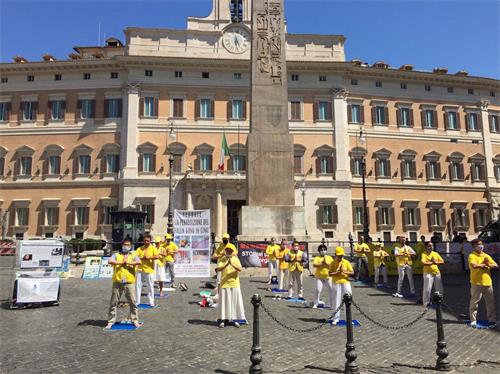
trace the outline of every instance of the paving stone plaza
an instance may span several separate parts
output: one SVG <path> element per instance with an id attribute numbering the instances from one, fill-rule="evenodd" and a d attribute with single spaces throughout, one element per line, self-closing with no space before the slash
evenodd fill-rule
<path id="1" fill-rule="evenodd" d="M 137 331 L 104 331 L 111 292 L 111 280 L 92 281 L 72 278 L 63 281 L 60 305 L 37 309 L 9 310 L 4 303 L 0 312 L 1 360 L 0 373 L 87 373 L 118 372 L 122 373 L 145 372 L 180 373 L 244 373 L 249 371 L 252 340 L 252 314 L 251 296 L 257 292 L 261 295 L 264 304 L 278 320 L 293 328 L 304 329 L 316 326 L 320 320 L 329 316 L 329 310 L 307 308 L 302 304 L 273 300 L 274 294 L 266 290 L 265 277 L 248 277 L 242 276 L 242 289 L 249 326 L 217 328 L 215 321 L 219 315 L 218 309 L 200 308 L 196 303 L 201 300 L 198 294 L 208 279 L 195 279 L 185 280 L 190 290 L 170 292 L 170 298 L 157 300 L 158 307 L 151 310 L 140 310 L 140 319 L 145 324 Z M 358 364 L 362 373 L 407 373 L 428 372 L 436 363 L 436 334 L 435 311 L 431 308 L 422 319 L 408 329 L 388 330 L 374 325 L 354 310 L 352 316 L 362 324 L 353 329 Z M 264 373 L 314 373 L 343 372 L 345 361 L 346 328 L 325 326 L 311 333 L 296 333 L 285 329 L 272 320 L 261 310 L 261 341 Z M 444 330 L 453 372 L 466 373 L 498 373 L 500 369 L 500 329 L 488 330 L 471 329 L 444 310 Z M 360 283 L 353 283 L 353 298 L 361 309 L 375 320 L 394 327 L 406 324 L 422 313 L 423 307 L 410 300 L 392 298 L 391 289 L 382 290 Z M 468 274 L 444 274 L 445 302 L 456 313 L 466 313 L 469 299 Z M 7 299 L 10 278 L 4 270 L 0 279 L 2 301 Z M 313 278 L 305 276 L 305 297 L 310 301 L 313 295 Z M 417 294 L 421 296 L 421 276 L 416 276 Z M 484 318 L 484 305 L 480 306 L 479 320 Z M 119 314 L 124 317 L 129 311 L 120 308 Z M 391 286 L 395 287 L 396 277 L 390 277 Z M 494 280 L 498 285 L 497 273 Z"/>

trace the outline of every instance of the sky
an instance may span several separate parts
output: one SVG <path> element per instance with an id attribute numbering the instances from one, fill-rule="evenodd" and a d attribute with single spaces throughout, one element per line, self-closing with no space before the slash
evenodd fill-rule
<path id="1" fill-rule="evenodd" d="M 450 73 L 466 69 L 470 75 L 500 79 L 500 0 L 343 0 L 285 0 L 287 24 L 289 33 L 328 34 L 342 34 L 347 38 L 345 48 L 347 60 L 359 59 L 371 64 L 377 61 L 384 61 L 391 66 L 398 67 L 406 63 L 413 64 L 417 70 L 431 70 L 436 67 L 447 67 Z M 14 55 L 20 55 L 31 61 L 41 60 L 42 54 L 49 53 L 60 59 L 66 59 L 74 46 L 93 46 L 112 36 L 124 40 L 123 30 L 128 26 L 166 28 L 185 28 L 187 16 L 207 16 L 212 8 L 212 0 L 106 0 L 101 1 L 79 0 L 0 0 L 0 62 L 11 62 Z"/>

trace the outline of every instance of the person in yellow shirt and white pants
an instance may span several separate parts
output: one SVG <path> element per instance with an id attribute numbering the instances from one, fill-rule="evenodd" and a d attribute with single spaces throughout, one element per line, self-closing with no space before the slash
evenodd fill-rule
<path id="1" fill-rule="evenodd" d="M 299 299 L 303 299 L 303 269 L 304 271 L 303 263 L 305 260 L 304 252 L 300 250 L 299 242 L 295 241 L 294 240 L 292 248 L 285 259 L 289 264 L 289 274 L 290 280 L 289 287 L 288 298 L 294 298 L 294 290 L 296 290 Z"/>
<path id="2" fill-rule="evenodd" d="M 268 277 L 268 284 L 272 283 L 273 270 L 276 276 L 277 278 L 279 270 L 278 267 L 278 262 L 276 256 L 276 252 L 278 251 L 279 247 L 280 246 L 276 244 L 275 238 L 271 238 L 271 242 L 266 248 L 265 253 L 267 257 Z"/>
<path id="3" fill-rule="evenodd" d="M 488 327 L 492 328 L 496 328 L 496 312 L 495 307 L 494 292 L 492 284 L 491 269 L 495 269 L 499 266 L 488 254 L 484 253 L 484 243 L 480 240 L 476 239 L 472 241 L 473 251 L 469 256 L 468 260 L 470 272 L 471 294 L 469 312 L 471 322 L 470 327 L 477 327 L 477 316 L 478 304 L 483 296 L 486 304 L 486 311 L 488 323 Z"/>
<path id="4" fill-rule="evenodd" d="M 140 327 L 134 287 L 135 287 L 135 281 L 136 267 L 141 263 L 139 258 L 132 250 L 132 241 L 126 238 L 122 243 L 120 252 L 113 255 L 108 261 L 109 264 L 113 266 L 113 274 L 112 278 L 113 282 L 112 289 L 112 294 L 110 302 L 108 323 L 105 329 L 111 329 L 116 321 L 117 310 L 117 306 L 122 294 L 125 294 L 126 299 L 130 309 L 130 317 L 133 323 L 136 328 Z"/>
<path id="5" fill-rule="evenodd" d="M 377 287 L 381 286 L 379 282 L 380 278 L 380 275 L 382 275 L 383 283 L 384 286 L 387 286 L 388 282 L 388 277 L 386 259 L 390 256 L 386 251 L 382 249 L 382 243 L 376 242 L 374 244 L 373 242 L 374 250 L 372 251 L 374 263 L 374 281 Z"/>
<path id="6" fill-rule="evenodd" d="M 155 246 L 151 244 L 151 235 L 145 234 L 143 239 L 145 244 L 136 250 L 136 254 L 141 259 L 141 263 L 136 274 L 136 302 L 138 306 L 141 302 L 142 283 L 145 279 L 147 285 L 149 305 L 153 307 L 155 305 L 154 300 L 154 285 L 155 275 L 154 271 L 155 265 L 155 260 L 160 259 L 160 251 Z"/>
<path id="7" fill-rule="evenodd" d="M 427 240 L 425 243 L 425 250 L 421 256 L 421 261 L 423 265 L 423 296 L 422 298 L 424 307 L 426 307 L 430 304 L 433 285 L 436 291 L 443 295 L 443 288 L 441 276 L 440 271 L 438 265 L 445 263 L 442 257 L 438 253 L 433 250 L 433 244 Z"/>
<path id="8" fill-rule="evenodd" d="M 215 271 L 220 275 L 220 284 L 221 290 L 219 308 L 220 306 L 221 316 L 219 326 L 221 328 L 225 327 L 225 323 L 232 323 L 236 327 L 240 327 L 238 320 L 246 320 L 243 301 L 240 286 L 239 274 L 242 270 L 241 264 L 234 250 L 231 246 L 226 246 L 224 250 L 224 255 L 219 258 Z"/>
<path id="9" fill-rule="evenodd" d="M 370 253 L 370 248 L 366 242 L 364 236 L 360 235 L 358 241 L 354 246 L 354 252 L 356 268 L 355 277 L 355 281 L 359 281 L 362 269 L 363 267 L 363 275 L 362 280 L 369 280 L 369 274 L 368 261 L 367 254 Z"/>
<path id="10" fill-rule="evenodd" d="M 216 249 L 212 255 L 212 260 L 216 262 L 225 255 L 225 249 L 230 247 L 233 251 L 233 255 L 237 256 L 238 252 L 237 248 L 233 244 L 229 242 L 230 236 L 227 232 L 222 235 L 222 241 Z M 217 275 L 216 282 L 217 287 L 216 288 L 216 293 L 213 297 L 218 300 L 218 295 L 219 297 L 220 291 L 221 273 L 216 271 Z"/>
<path id="11" fill-rule="evenodd" d="M 288 289 L 289 283 L 289 263 L 285 260 L 288 256 L 290 250 L 287 246 L 287 241 L 284 239 L 282 239 L 279 248 L 276 253 L 276 257 L 278 261 L 279 270 L 278 275 L 278 281 L 279 285 L 278 286 L 279 290 Z"/>
<path id="12" fill-rule="evenodd" d="M 350 262 L 345 259 L 345 250 L 341 247 L 336 247 L 335 252 L 335 257 L 330 266 L 330 272 L 329 274 L 332 278 L 334 303 L 332 307 L 335 311 L 341 304 L 343 295 L 347 293 L 352 294 L 351 286 L 349 280 L 349 276 L 354 276 L 354 270 Z M 332 324 L 334 325 L 338 324 L 340 317 L 340 309 L 334 316 Z"/>
<path id="13" fill-rule="evenodd" d="M 163 285 L 166 281 L 165 264 L 165 258 L 166 252 L 164 247 L 162 243 L 162 239 L 160 236 L 156 236 L 154 240 L 155 246 L 158 250 L 160 254 L 159 258 L 155 262 L 155 280 L 158 284 L 159 290 L 159 297 L 165 296 L 163 294 Z"/>
<path id="14" fill-rule="evenodd" d="M 165 241 L 164 246 L 166 254 L 165 259 L 165 266 L 168 271 L 170 276 L 170 280 L 172 287 L 176 287 L 174 282 L 175 278 L 175 257 L 178 250 L 177 245 L 173 242 L 173 238 L 171 234 L 167 233 L 165 236 Z"/>
<path id="15" fill-rule="evenodd" d="M 412 256 L 416 255 L 416 252 L 410 247 L 406 245 L 405 236 L 398 236 L 398 241 L 395 247 L 394 252 L 396 259 L 398 274 L 397 292 L 393 295 L 394 297 L 403 298 L 402 289 L 404 281 L 405 275 L 408 277 L 409 284 L 410 286 L 411 296 L 415 296 L 415 290 L 413 278 L 413 272 L 412 265 L 413 263 Z"/>
<path id="16" fill-rule="evenodd" d="M 315 296 L 314 301 L 313 308 L 317 308 L 320 303 L 320 298 L 322 290 L 325 287 L 327 290 L 329 303 L 328 305 L 332 308 L 334 303 L 333 294 L 332 281 L 329 273 L 331 265 L 333 261 L 332 257 L 326 254 L 327 250 L 327 246 L 321 243 L 318 247 L 319 256 L 314 257 L 313 262 L 313 266 L 315 270 L 316 285 L 315 292 Z"/>

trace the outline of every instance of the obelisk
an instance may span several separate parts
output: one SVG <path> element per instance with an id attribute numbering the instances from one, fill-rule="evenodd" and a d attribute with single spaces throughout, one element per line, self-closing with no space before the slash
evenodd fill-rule
<path id="1" fill-rule="evenodd" d="M 304 211 L 302 207 L 295 207 L 293 156 L 293 136 L 289 133 L 288 116 L 288 95 L 284 9 L 284 0 L 253 0 L 252 5 L 251 91 L 251 104 L 250 131 L 247 142 L 248 161 L 247 166 L 247 206 L 242 207 L 241 226 L 241 238 L 256 239 L 273 236 L 291 237 L 304 234 Z"/>

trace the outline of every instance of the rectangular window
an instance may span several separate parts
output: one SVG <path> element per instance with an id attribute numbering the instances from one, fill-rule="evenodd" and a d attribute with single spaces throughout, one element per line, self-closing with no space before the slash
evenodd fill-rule
<path id="1" fill-rule="evenodd" d="M 375 123 L 378 124 L 386 124 L 385 111 L 386 108 L 382 106 L 376 106 L 375 109 Z"/>
<path id="2" fill-rule="evenodd" d="M 302 119 L 301 112 L 301 102 L 299 101 L 291 101 L 291 120 L 294 121 L 299 121 Z"/>
<path id="3" fill-rule="evenodd" d="M 1 77 L 0 80 L 1 83 L 8 83 L 8 78 L 6 77 Z"/>
<path id="4" fill-rule="evenodd" d="M 430 109 L 426 109 L 425 111 L 424 109 L 424 127 L 427 128 L 433 128 L 437 127 L 435 125 L 434 110 Z"/>
<path id="5" fill-rule="evenodd" d="M 410 116 L 411 115 L 410 110 L 409 108 L 400 108 L 400 126 L 403 127 L 411 127 L 411 123 Z"/>
<path id="6" fill-rule="evenodd" d="M 466 212 L 464 208 L 456 208 L 454 213 L 455 225 L 456 226 L 461 227 L 465 227 L 466 225 L 465 219 L 466 217 Z"/>
<path id="7" fill-rule="evenodd" d="M 174 100 L 173 98 L 173 117 L 178 118 L 184 118 L 184 112 L 183 114 L 184 104 L 184 100 L 179 98 L 175 98 Z"/>
<path id="8" fill-rule="evenodd" d="M 329 205 L 324 205 L 326 206 L 322 206 L 322 210 L 323 224 L 332 224 L 334 223 L 333 212 L 334 211 L 333 206 Z"/>
<path id="9" fill-rule="evenodd" d="M 106 172 L 109 173 L 117 173 L 119 168 L 119 155 L 115 154 L 108 154 L 110 155 L 106 155 Z"/>
<path id="10" fill-rule="evenodd" d="M 84 99 L 80 101 L 81 105 L 80 112 L 80 118 L 83 119 L 88 119 L 93 117 L 93 100 L 91 99 Z"/>
<path id="11" fill-rule="evenodd" d="M 468 94 L 470 95 L 474 95 L 474 89 L 468 89 Z"/>
<path id="12" fill-rule="evenodd" d="M 425 85 L 425 91 L 431 91 L 431 86 L 429 85 Z"/>
<path id="13" fill-rule="evenodd" d="M 486 217 L 486 209 L 478 208 L 476 211 L 476 226 L 479 227 L 483 227 L 485 226 L 487 222 Z"/>
<path id="14" fill-rule="evenodd" d="M 204 155 L 200 155 L 200 171 L 208 171 L 212 170 L 212 164 L 211 166 L 212 160 L 212 155 L 206 154 L 202 154 Z"/>
<path id="15" fill-rule="evenodd" d="M 56 207 L 47 207 L 46 210 L 46 225 L 50 226 L 54 226 L 58 225 L 58 208 Z"/>
<path id="16" fill-rule="evenodd" d="M 351 79 L 351 85 L 358 85 L 358 83 L 357 79 Z"/>
<path id="17" fill-rule="evenodd" d="M 30 176 L 32 172 L 32 158 L 28 156 L 24 157 L 21 157 L 20 160 L 20 175 L 26 176 Z"/>
<path id="18" fill-rule="evenodd" d="M 387 159 L 379 159 L 378 162 L 378 172 L 377 176 L 380 177 L 390 177 L 390 173 L 389 162 L 391 162 Z"/>
<path id="19" fill-rule="evenodd" d="M 440 208 L 431 208 L 431 222 L 434 224 L 431 226 L 441 226 L 443 225 L 442 218 L 442 212 L 441 214 L 442 209 Z"/>
<path id="20" fill-rule="evenodd" d="M 388 207 L 380 207 L 380 224 L 383 225 L 389 225 L 391 224 L 390 219 L 390 208 Z"/>
<path id="21" fill-rule="evenodd" d="M 78 162 L 79 168 L 78 170 L 79 174 L 90 174 L 90 171 L 91 159 L 90 155 L 80 155 L 79 158 Z"/>
<path id="22" fill-rule="evenodd" d="M 355 158 L 353 161 L 353 168 L 352 172 L 353 176 L 362 176 L 362 173 L 363 169 L 362 164 L 363 162 L 361 158 Z"/>
<path id="23" fill-rule="evenodd" d="M 36 78 L 32 75 L 28 75 L 27 77 L 27 81 L 29 82 L 33 82 L 35 79 Z"/>
<path id="24" fill-rule="evenodd" d="M 381 81 L 377 81 L 376 80 L 375 85 L 377 88 L 381 88 L 382 86 L 382 82 Z"/>
<path id="25" fill-rule="evenodd" d="M 299 75 L 295 74 L 292 74 L 291 76 L 291 80 L 294 81 L 298 81 L 299 79 Z"/>
<path id="26" fill-rule="evenodd" d="M 181 71 L 175 71 L 174 75 L 176 79 L 177 78 L 182 78 L 183 76 L 183 72 Z"/>
<path id="27" fill-rule="evenodd" d="M 48 161 L 48 174 L 51 175 L 59 175 L 60 173 L 60 166 L 61 160 L 60 156 L 49 156 Z"/>
<path id="28" fill-rule="evenodd" d="M 113 79 L 118 79 L 118 72 L 111 72 L 110 74 L 110 78 Z"/>
<path id="29" fill-rule="evenodd" d="M 154 158 L 154 154 L 150 153 L 145 153 L 142 155 L 143 161 L 143 169 L 142 167 L 143 172 L 154 172 L 153 168 Z"/>
<path id="30" fill-rule="evenodd" d="M 10 103 L 6 102 L 0 102 L 0 121 L 7 121 L 9 120 L 8 115 L 9 117 L 9 113 Z"/>
<path id="31" fill-rule="evenodd" d="M 79 225 L 79 226 L 88 224 L 88 207 L 76 207 L 75 216 L 75 225 Z"/>
<path id="32" fill-rule="evenodd" d="M 462 164 L 459 162 L 451 162 L 450 167 L 450 176 L 452 180 L 463 180 L 462 169 Z"/>
<path id="33" fill-rule="evenodd" d="M 448 93 L 453 93 L 454 92 L 454 88 L 452 87 L 448 87 L 447 90 Z"/>
<path id="34" fill-rule="evenodd" d="M 331 157 L 327 156 L 320 156 L 319 158 L 320 170 L 320 174 L 330 174 L 332 173 L 331 166 Z"/>
<path id="35" fill-rule="evenodd" d="M 107 225 L 111 225 L 113 223 L 113 219 L 112 214 L 113 212 L 117 211 L 117 207 L 113 206 L 107 206 L 104 208 L 103 217 L 103 224 Z"/>
<path id="36" fill-rule="evenodd" d="M 55 74 L 54 76 L 54 80 L 57 81 L 61 81 L 62 79 L 62 75 L 60 74 Z"/>
<path id="37" fill-rule="evenodd" d="M 360 123 L 361 121 L 361 106 L 357 104 L 352 104 L 351 107 L 351 122 L 354 123 Z"/>
<path id="38" fill-rule="evenodd" d="M 363 207 L 354 207 L 355 211 L 354 212 L 354 224 L 357 225 L 363 225 Z"/>
<path id="39" fill-rule="evenodd" d="M 51 119 L 54 120 L 60 120 L 64 119 L 64 102 L 60 100 L 56 100 L 58 101 L 51 101 L 50 100 L 49 105 L 51 109 Z"/>
<path id="40" fill-rule="evenodd" d="M 429 180 L 433 180 L 440 179 L 441 177 L 439 167 L 439 162 L 437 161 L 429 161 L 427 164 L 427 171 L 428 175 L 427 176 Z"/>
<path id="41" fill-rule="evenodd" d="M 468 113 L 467 118 L 468 116 L 468 130 L 471 131 L 478 131 L 479 129 L 478 118 L 478 114 L 476 113 Z"/>
<path id="42" fill-rule="evenodd" d="M 231 158 L 232 166 L 232 170 L 235 171 L 243 171 L 245 168 L 245 156 L 243 155 L 233 155 Z"/>
<path id="43" fill-rule="evenodd" d="M 416 218 L 416 208 L 407 208 L 405 209 L 406 213 L 406 224 L 410 226 L 414 226 L 417 225 Z"/>
<path id="44" fill-rule="evenodd" d="M 403 160 L 402 164 L 402 168 L 403 178 L 406 179 L 411 179 L 415 178 L 414 166 L 414 162 L 410 160 Z"/>
<path id="45" fill-rule="evenodd" d="M 474 163 L 472 163 L 472 180 L 475 181 L 482 181 L 484 180 L 483 165 L 482 163 L 476 162 Z"/>
<path id="46" fill-rule="evenodd" d="M 152 77 L 153 75 L 153 71 L 151 70 L 145 70 L 145 76 L 148 77 Z"/>
<path id="47" fill-rule="evenodd" d="M 154 97 L 144 97 L 144 103 L 143 116 L 146 117 L 156 117 L 156 102 L 158 100 Z"/>
<path id="48" fill-rule="evenodd" d="M 302 174 L 302 160 L 303 156 L 301 155 L 294 155 L 294 173 L 297 174 Z"/>
<path id="49" fill-rule="evenodd" d="M 182 171 L 182 155 L 178 154 L 174 154 L 173 157 L 174 160 L 173 165 L 173 172 L 176 173 L 181 173 Z"/>
<path id="50" fill-rule="evenodd" d="M 492 97 L 495 97 L 496 95 L 495 91 L 490 91 L 489 95 Z"/>
<path id="51" fill-rule="evenodd" d="M 326 82 L 327 80 L 327 76 L 323 75 L 320 75 L 319 77 L 319 81 L 322 82 Z"/>
<path id="52" fill-rule="evenodd" d="M 231 118 L 234 119 L 243 119 L 243 104 L 244 106 L 243 100 L 239 99 L 233 99 L 231 103 L 231 111 L 232 109 Z"/>
<path id="53" fill-rule="evenodd" d="M 240 73 L 234 73 L 234 79 L 239 80 L 243 79 L 242 78 L 242 74 Z"/>
<path id="54" fill-rule="evenodd" d="M 154 205 L 152 204 L 144 204 L 146 205 L 141 205 L 141 211 L 146 213 L 145 222 L 145 223 L 150 224 L 154 224 Z"/>
<path id="55" fill-rule="evenodd" d="M 200 99 L 199 101 L 200 109 L 199 107 L 200 118 L 204 119 L 208 119 L 213 117 L 212 108 L 212 99 L 208 99 L 204 98 L 206 99 Z"/>
<path id="56" fill-rule="evenodd" d="M 449 111 L 446 113 L 447 119 L 448 129 L 451 130 L 458 130 L 458 124 L 457 113 L 453 111 Z"/>
<path id="57" fill-rule="evenodd" d="M 210 73 L 208 72 L 202 72 L 202 79 L 209 79 L 210 77 Z"/>
<path id="58" fill-rule="evenodd" d="M 86 80 L 90 80 L 91 78 L 91 74 L 89 73 L 84 73 L 83 75 L 83 79 Z"/>
<path id="59" fill-rule="evenodd" d="M 321 101 L 319 102 L 318 103 L 318 120 L 323 121 L 329 120 L 329 102 L 325 101 Z"/>
<path id="60" fill-rule="evenodd" d="M 23 111 L 23 120 L 27 121 L 31 121 L 36 120 L 37 110 L 37 102 L 33 101 L 29 101 L 27 102 L 23 102 L 22 104 L 24 108 Z"/>
<path id="61" fill-rule="evenodd" d="M 107 118 L 117 118 L 121 117 L 122 113 L 121 112 L 122 100 L 120 99 L 107 99 L 106 102 L 107 102 L 106 115 Z"/>
<path id="62" fill-rule="evenodd" d="M 407 84 L 405 83 L 401 83 L 400 86 L 401 89 L 407 89 Z"/>
<path id="63" fill-rule="evenodd" d="M 16 225 L 19 226 L 28 226 L 29 210 L 30 209 L 26 207 L 16 208 Z"/>
<path id="64" fill-rule="evenodd" d="M 496 133 L 500 132 L 500 125 L 499 116 L 497 115 L 490 115 L 490 130 L 491 132 Z M 1 112 L 0 114 L 1 116 Z"/>

